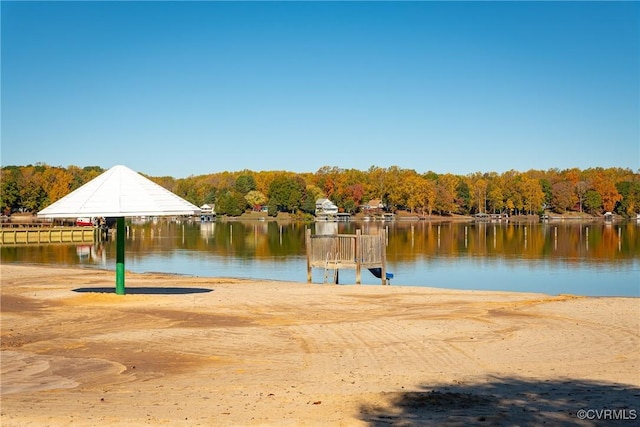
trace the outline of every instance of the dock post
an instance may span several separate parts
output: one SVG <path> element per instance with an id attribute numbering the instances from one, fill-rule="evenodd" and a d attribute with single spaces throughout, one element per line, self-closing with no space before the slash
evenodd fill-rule
<path id="1" fill-rule="evenodd" d="M 356 235 L 354 248 L 354 252 L 356 264 L 356 284 L 361 285 L 361 264 L 362 260 L 360 254 L 361 250 L 361 229 L 356 229 Z"/>
<path id="2" fill-rule="evenodd" d="M 116 294 L 121 295 L 125 295 L 125 224 L 124 217 L 118 217 L 116 225 Z"/>
<path id="3" fill-rule="evenodd" d="M 381 253 L 381 277 L 382 285 L 386 285 L 388 284 L 386 276 L 386 246 L 385 242 L 387 241 L 387 233 L 385 229 L 382 229 L 380 233 Z"/>
<path id="4" fill-rule="evenodd" d="M 307 282 L 311 284 L 312 278 L 311 255 L 311 232 L 310 228 L 306 228 L 305 239 L 306 252 L 307 264 Z"/>

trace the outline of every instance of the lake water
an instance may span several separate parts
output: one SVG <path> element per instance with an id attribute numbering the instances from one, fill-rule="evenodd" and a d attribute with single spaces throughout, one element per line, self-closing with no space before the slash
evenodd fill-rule
<path id="1" fill-rule="evenodd" d="M 601 221 L 577 223 L 571 221 L 542 223 L 472 223 L 419 221 L 314 223 L 279 223 L 274 221 L 186 222 L 161 221 L 130 224 L 127 232 L 126 269 L 135 272 L 154 272 L 213 277 L 235 277 L 306 282 L 305 230 L 310 227 L 313 234 L 354 233 L 359 229 L 365 234 L 378 233 L 382 227 L 387 233 L 387 270 L 395 275 L 391 285 L 422 286 L 461 289 L 519 291 L 597 296 L 640 296 L 640 224 L 634 221 L 609 224 Z M 115 244 L 114 240 L 86 245 L 59 245 L 2 246 L 0 250 L 2 262 L 82 266 L 115 270 Z M 355 284 L 355 270 L 339 270 L 340 284 Z M 362 275 L 363 285 L 379 285 L 381 281 L 365 270 Z M 313 269 L 312 283 L 323 284 L 325 273 L 323 269 Z"/>

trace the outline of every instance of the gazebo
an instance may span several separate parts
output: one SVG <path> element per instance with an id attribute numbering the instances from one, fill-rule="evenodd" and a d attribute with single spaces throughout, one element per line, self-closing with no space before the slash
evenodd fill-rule
<path id="1" fill-rule="evenodd" d="M 116 294 L 125 295 L 125 271 L 124 267 L 125 251 L 125 217 L 151 216 L 199 215 L 201 209 L 125 166 L 117 165 L 40 211 L 37 215 L 44 218 L 105 217 L 116 217 Z"/>

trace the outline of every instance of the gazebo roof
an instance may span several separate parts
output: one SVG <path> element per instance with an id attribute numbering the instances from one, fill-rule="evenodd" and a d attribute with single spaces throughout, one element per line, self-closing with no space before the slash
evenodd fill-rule
<path id="1" fill-rule="evenodd" d="M 193 215 L 201 213 L 199 208 L 125 166 L 117 165 L 77 189 L 39 212 L 37 216 L 48 218 L 66 218 L 82 216 L 93 217 L 97 216 L 110 217 Z"/>

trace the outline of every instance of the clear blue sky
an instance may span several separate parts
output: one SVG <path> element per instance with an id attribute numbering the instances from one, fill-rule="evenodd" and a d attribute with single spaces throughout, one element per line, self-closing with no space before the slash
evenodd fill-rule
<path id="1" fill-rule="evenodd" d="M 176 177 L 245 169 L 314 172 L 324 165 L 367 170 L 371 165 L 458 174 L 529 169 L 609 167 L 640 168 L 640 4 L 636 2 L 84 2 L 2 2 L 2 165 L 23 165 L 43 162 L 53 166 L 126 165 L 145 174 Z"/>

